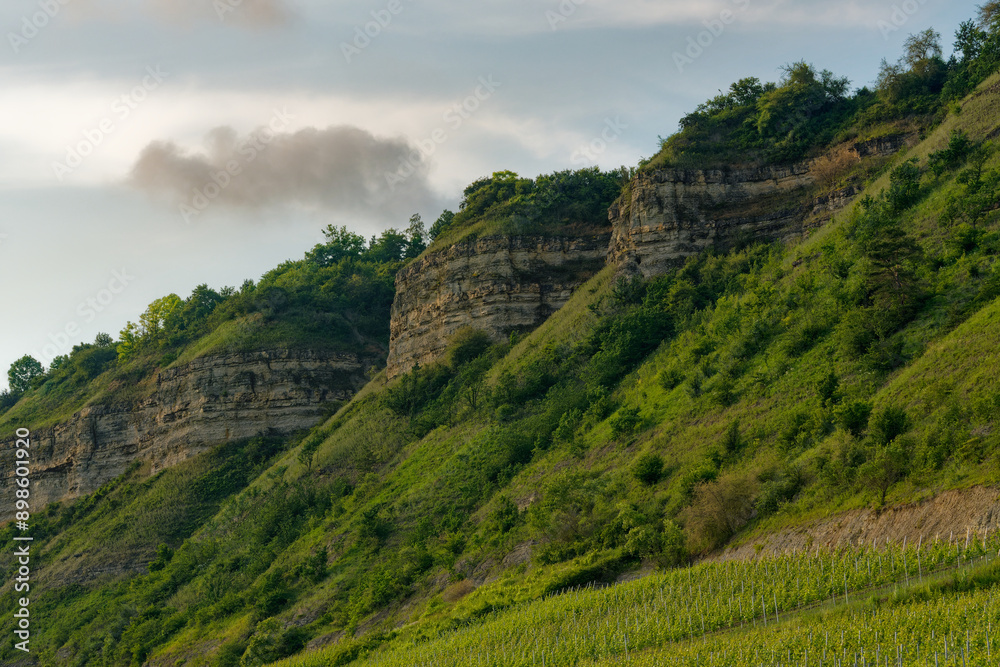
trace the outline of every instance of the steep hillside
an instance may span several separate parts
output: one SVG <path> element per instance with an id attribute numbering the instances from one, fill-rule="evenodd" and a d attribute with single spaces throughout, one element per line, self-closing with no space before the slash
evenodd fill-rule
<path id="1" fill-rule="evenodd" d="M 458 664 L 660 664 L 670 655 L 685 664 L 776 664 L 795 664 L 830 649 L 845 661 L 864 650 L 888 654 L 887 636 L 852 635 L 859 624 L 895 631 L 891 655 L 904 659 L 897 635 L 925 647 L 967 636 L 966 659 L 979 665 L 996 609 L 997 489 L 1000 484 L 1000 381 L 994 372 L 1000 311 L 1000 154 L 989 141 L 1000 134 L 998 60 L 982 56 L 892 74 L 879 89 L 850 95 L 833 75 L 795 65 L 780 84 L 740 83 L 702 108 L 639 170 L 608 174 L 589 169 L 527 180 L 503 171 L 469 186 L 460 213 L 439 218 L 426 250 L 418 226 L 369 246 L 346 230 L 327 229 L 327 242 L 239 292 L 227 292 L 208 314 L 181 321 L 151 305 L 141 330 L 123 332 L 114 356 L 97 340 L 36 381 L 1 418 L 6 429 L 23 424 L 78 466 L 98 449 L 66 425 L 113 408 L 133 419 L 148 407 L 150 430 L 135 433 L 136 460 L 90 494 L 34 512 L 32 617 L 43 627 L 29 658 L 0 647 L 5 665 L 231 665 Z M 380 355 L 391 365 L 356 392 L 355 374 Z M 0 600 L 12 608 L 14 562 L 6 555 Z M 308 431 L 291 432 L 349 393 L 349 401 Z M 313 362 L 352 355 L 346 377 Z M 1000 54 L 998 29 L 976 53 Z M 739 154 L 746 158 L 719 172 L 716 162 Z M 179 441 L 187 452 L 161 465 Z M 275 365 L 272 349 L 296 350 Z"/>

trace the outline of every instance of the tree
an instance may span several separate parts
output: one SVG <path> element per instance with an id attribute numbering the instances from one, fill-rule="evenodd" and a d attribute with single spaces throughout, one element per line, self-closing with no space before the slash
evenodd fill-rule
<path id="1" fill-rule="evenodd" d="M 1000 0 L 990 0 L 978 8 L 978 26 L 984 30 L 993 33 L 1000 32 Z"/>
<path id="2" fill-rule="evenodd" d="M 348 230 L 346 226 L 336 227 L 329 224 L 323 232 L 327 243 L 315 246 L 311 252 L 307 253 L 307 258 L 321 266 L 331 266 L 348 257 L 360 257 L 366 250 L 365 238 Z"/>
<path id="3" fill-rule="evenodd" d="M 324 439 L 322 434 L 312 434 L 303 444 L 296 459 L 302 464 L 306 466 L 307 470 L 311 471 L 315 456 Z"/>
<path id="4" fill-rule="evenodd" d="M 942 48 L 940 43 L 941 35 L 931 27 L 921 32 L 909 35 L 904 44 L 904 54 L 901 60 L 908 66 L 910 71 L 921 76 L 926 75 L 931 63 L 942 58 Z"/>
<path id="5" fill-rule="evenodd" d="M 888 490 L 908 474 L 910 454 L 902 438 L 897 438 L 885 445 L 876 445 L 873 451 L 859 470 L 859 477 L 865 485 L 877 490 L 879 494 L 879 504 L 884 506 Z"/>
<path id="6" fill-rule="evenodd" d="M 980 56 L 987 37 L 987 33 L 978 27 L 975 21 L 969 20 L 960 24 L 959 28 L 956 32 L 954 45 L 955 52 L 962 54 L 959 63 L 970 63 Z"/>
<path id="7" fill-rule="evenodd" d="M 426 240 L 427 233 L 423 222 L 419 214 L 413 214 L 409 220 L 409 224 L 405 233 L 408 243 L 404 255 L 407 258 L 414 258 L 421 254 L 426 248 Z"/>
<path id="8" fill-rule="evenodd" d="M 372 236 L 367 250 L 364 255 L 364 259 L 379 263 L 389 263 L 399 261 L 405 257 L 410 243 L 405 233 L 390 227 L 379 236 Z"/>
<path id="9" fill-rule="evenodd" d="M 111 347 L 114 342 L 111 336 L 107 333 L 103 332 L 100 332 L 96 335 L 94 344 L 98 347 L 102 348 Z"/>
<path id="10" fill-rule="evenodd" d="M 441 214 L 431 226 L 429 232 L 429 237 L 432 242 L 434 240 L 450 226 L 455 217 L 455 213 L 446 209 Z"/>
<path id="11" fill-rule="evenodd" d="M 137 350 L 141 342 L 141 337 L 139 327 L 131 321 L 127 321 L 126 325 L 121 331 L 119 335 L 120 341 L 116 349 L 118 356 L 120 362 L 125 361 L 131 357 Z"/>
<path id="12" fill-rule="evenodd" d="M 183 301 L 175 294 L 169 294 L 150 303 L 146 310 L 140 317 L 140 325 L 143 338 L 147 338 L 157 335 L 162 329 L 164 324 L 174 313 L 174 312 L 183 305 Z"/>
<path id="13" fill-rule="evenodd" d="M 757 77 L 748 77 L 731 84 L 729 96 L 738 106 L 749 106 L 754 105 L 766 89 Z"/>
<path id="14" fill-rule="evenodd" d="M 10 388 L 12 392 L 19 394 L 23 393 L 31 387 L 31 381 L 44 374 L 44 369 L 40 362 L 29 355 L 25 355 L 13 363 L 10 367 L 8 373 L 8 379 Z"/>
<path id="15" fill-rule="evenodd" d="M 984 168 L 990 155 L 990 146 L 986 145 L 971 149 L 970 166 L 958 175 L 956 182 L 963 187 L 960 191 L 954 192 L 949 196 L 941 220 L 945 223 L 965 222 L 973 227 L 977 226 L 997 204 L 1000 199 L 1000 170 L 995 169 L 989 170 Z"/>
<path id="16" fill-rule="evenodd" d="M 903 228 L 899 221 L 899 214 L 918 200 L 920 195 L 919 170 L 911 160 L 892 171 L 888 192 L 877 199 L 867 195 L 860 203 L 860 212 L 854 227 L 854 235 L 862 253 L 868 261 L 868 269 L 865 275 L 868 297 L 880 322 L 889 330 L 906 321 L 913 314 L 922 294 L 918 273 L 918 269 L 923 259 L 923 249 Z"/>

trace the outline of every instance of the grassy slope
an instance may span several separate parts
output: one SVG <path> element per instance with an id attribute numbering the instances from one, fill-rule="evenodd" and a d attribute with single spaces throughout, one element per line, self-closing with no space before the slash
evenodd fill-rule
<path id="1" fill-rule="evenodd" d="M 995 452 L 995 400 L 1000 388 L 984 361 L 996 357 L 996 302 L 962 321 L 949 300 L 993 269 L 990 253 L 960 258 L 938 270 L 932 306 L 900 335 L 913 360 L 895 373 L 874 372 L 858 361 L 841 357 L 835 339 L 835 293 L 845 286 L 829 279 L 820 251 L 825 243 L 839 247 L 844 215 L 797 247 L 763 254 L 760 264 L 712 308 L 696 316 L 623 382 L 610 398 L 612 408 L 638 407 L 642 426 L 635 435 L 614 439 L 607 414 L 577 429 L 572 440 L 537 449 L 528 461 L 486 478 L 479 475 L 479 452 L 505 429 L 530 432 L 581 387 L 570 383 L 527 405 L 510 420 L 456 401 L 449 419 L 425 435 L 413 432 L 411 422 L 383 407 L 380 379 L 313 434 L 324 440 L 310 466 L 299 461 L 296 440 L 267 465 L 272 448 L 248 442 L 263 473 L 249 474 L 244 451 L 210 453 L 145 483 L 124 479 L 72 507 L 50 511 L 51 532 L 39 535 L 40 572 L 49 572 L 52 598 L 39 613 L 53 631 L 38 638 L 43 664 L 57 664 L 56 651 L 62 646 L 82 664 L 125 664 L 151 653 L 159 664 L 226 664 L 223 658 L 265 635 L 257 621 L 275 615 L 291 628 L 304 626 L 308 637 L 339 637 L 344 630 L 372 638 L 406 620 L 402 638 L 429 636 L 487 613 L 577 583 L 610 578 L 639 563 L 618 545 L 551 562 L 503 560 L 531 543 L 562 539 L 550 530 L 560 520 L 533 509 L 522 513 L 508 533 L 499 534 L 491 521 L 505 496 L 521 507 L 539 507 L 565 484 L 586 489 L 596 500 L 587 517 L 594 521 L 612 520 L 623 504 L 672 517 L 685 503 L 685 474 L 710 459 L 729 424 L 740 423 L 746 445 L 739 459 L 722 464 L 722 478 L 795 465 L 807 471 L 803 489 L 778 512 L 743 529 L 747 533 L 796 522 L 816 512 L 871 503 L 871 495 L 853 485 L 836 488 L 812 472 L 817 457 L 833 456 L 845 434 L 810 426 L 788 436 L 788 424 L 822 418 L 815 396 L 815 384 L 831 367 L 840 375 L 843 395 L 909 407 L 915 441 L 957 419 L 965 423 L 975 451 Z M 615 312 L 609 304 L 611 272 L 605 271 L 579 290 L 569 304 L 530 336 L 505 350 L 485 377 L 494 384 L 557 351 L 570 352 Z M 725 365 L 756 319 L 774 325 L 765 346 L 745 356 L 732 405 L 715 402 L 711 390 L 693 397 L 683 383 L 669 390 L 657 379 L 663 370 Z M 63 592 L 57 606 L 55 577 L 77 553 L 95 563 L 151 560 L 159 541 L 177 550 L 163 569 L 128 582 L 114 575 Z M 905 500 L 928 489 L 998 481 L 995 462 L 954 451 L 940 468 L 925 471 L 890 491 L 891 501 Z M 995 96 L 969 99 L 961 115 L 950 118 L 910 155 L 921 156 L 944 145 L 951 127 L 963 127 L 977 138 L 994 133 L 996 120 L 987 111 Z M 945 193 L 953 186 L 954 175 L 939 181 L 906 221 L 928 247 L 941 243 L 944 232 L 934 222 Z M 666 458 L 669 475 L 650 488 L 630 475 L 635 459 L 649 451 Z M 802 349 L 802 324 L 817 322 L 816 341 Z M 351 650 L 360 644 L 345 639 L 334 651 Z M 970 261 L 981 265 L 977 280 L 968 273 Z M 233 483 L 219 488 L 211 480 L 222 478 Z"/>

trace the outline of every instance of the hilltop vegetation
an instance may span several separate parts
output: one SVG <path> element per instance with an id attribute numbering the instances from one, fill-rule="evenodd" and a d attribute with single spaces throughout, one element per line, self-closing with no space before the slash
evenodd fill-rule
<path id="1" fill-rule="evenodd" d="M 568 170 L 540 176 L 534 179 L 523 178 L 511 171 L 501 171 L 477 180 L 465 188 L 458 212 L 444 211 L 430 228 L 430 236 L 436 248 L 470 237 L 492 235 L 556 235 L 571 230 L 578 232 L 582 229 L 606 229 L 608 225 L 608 208 L 634 173 L 624 167 L 616 171 L 604 172 L 595 167 L 573 171 Z"/>
<path id="2" fill-rule="evenodd" d="M 851 139 L 860 140 L 933 126 L 1000 65 L 1000 37 L 997 8 L 992 1 L 982 7 L 976 20 L 965 21 L 955 35 L 954 54 L 944 61 L 940 34 L 931 28 L 907 38 L 903 54 L 895 64 L 883 60 L 874 90 L 864 86 L 851 93 L 848 80 L 828 70 L 819 71 L 802 61 L 784 66 L 781 81 L 764 83 L 756 78 L 745 78 L 732 84 L 728 91 L 712 98 L 681 119 L 679 131 L 661 141 L 661 151 L 642 166 L 644 170 L 667 166 L 713 168 L 790 162 L 818 155 L 828 147 Z"/>
<path id="3" fill-rule="evenodd" d="M 415 654 L 436 664 L 536 664 L 544 652 L 556 664 L 656 663 L 670 656 L 687 663 L 742 664 L 749 640 L 767 649 L 819 650 L 820 624 L 849 633 L 828 646 L 845 657 L 889 640 L 850 634 L 872 619 L 918 642 L 921 628 L 963 637 L 995 619 L 996 564 L 920 585 L 929 563 L 948 567 L 995 551 L 997 543 L 851 551 L 748 565 L 704 565 L 672 571 L 725 546 L 826 512 L 909 501 L 929 491 L 1000 482 L 1000 255 L 1000 154 L 995 147 L 1000 27 L 993 4 L 959 31 L 960 53 L 945 62 L 931 32 L 913 37 L 900 64 L 884 66 L 878 89 L 847 94 L 847 82 L 798 62 L 778 85 L 743 80 L 690 115 L 645 168 L 794 160 L 848 140 L 906 128 L 924 133 L 922 142 L 866 178 L 866 195 L 808 238 L 794 245 L 749 243 L 725 253 L 704 252 L 662 277 L 623 280 L 608 266 L 534 332 L 498 342 L 471 328 L 457 334 L 443 360 L 388 382 L 381 376 L 322 425 L 284 441 L 261 437 L 228 444 L 151 477 L 141 465 L 87 497 L 40 513 L 34 531 L 42 594 L 33 610 L 46 630 L 36 638 L 40 664 L 256 666 L 293 656 L 288 665 L 413 664 Z M 197 289 L 189 299 L 160 299 L 115 341 L 103 337 L 31 379 L 0 421 L 33 426 L 90 402 L 119 399 L 155 369 L 219 351 L 285 347 L 346 350 L 386 347 L 393 273 L 425 248 L 419 219 L 368 243 L 345 229 L 326 229 L 326 243 L 237 290 Z M 432 250 L 477 234 L 557 233 L 567 225 L 606 226 L 606 209 L 635 173 L 585 170 L 529 179 L 501 171 L 466 188 L 462 210 L 431 227 Z M 785 613 L 839 594 L 842 585 L 867 597 L 814 619 Z M 666 571 L 639 582 L 597 591 L 629 571 Z M 693 647 L 672 642 L 749 621 Z M 773 612 L 784 620 L 775 634 L 752 628 Z M 997 648 L 977 632 L 975 660 Z M 871 587 L 900 584 L 895 596 Z"/>

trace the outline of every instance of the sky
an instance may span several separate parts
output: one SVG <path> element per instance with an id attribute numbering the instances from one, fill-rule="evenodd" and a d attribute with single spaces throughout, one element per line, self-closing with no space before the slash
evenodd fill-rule
<path id="1" fill-rule="evenodd" d="M 444 208 L 456 209 L 464 186 L 499 169 L 530 176 L 571 168 L 634 166 L 657 151 L 660 138 L 674 133 L 682 116 L 744 76 L 778 81 L 781 66 L 801 59 L 849 78 L 855 88 L 872 84 L 882 59 L 896 60 L 907 35 L 932 27 L 941 32 L 947 55 L 958 23 L 976 14 L 975 3 L 938 0 L 482 0 L 366 0 L 359 2 L 304 0 L 4 0 L 0 16 L 0 370 L 27 353 L 44 363 L 104 331 L 115 336 L 153 300 L 173 292 L 185 298 L 198 284 L 238 286 L 320 243 L 325 225 L 344 225 L 369 237 L 389 227 L 403 228 L 415 212 L 429 225 Z"/>

